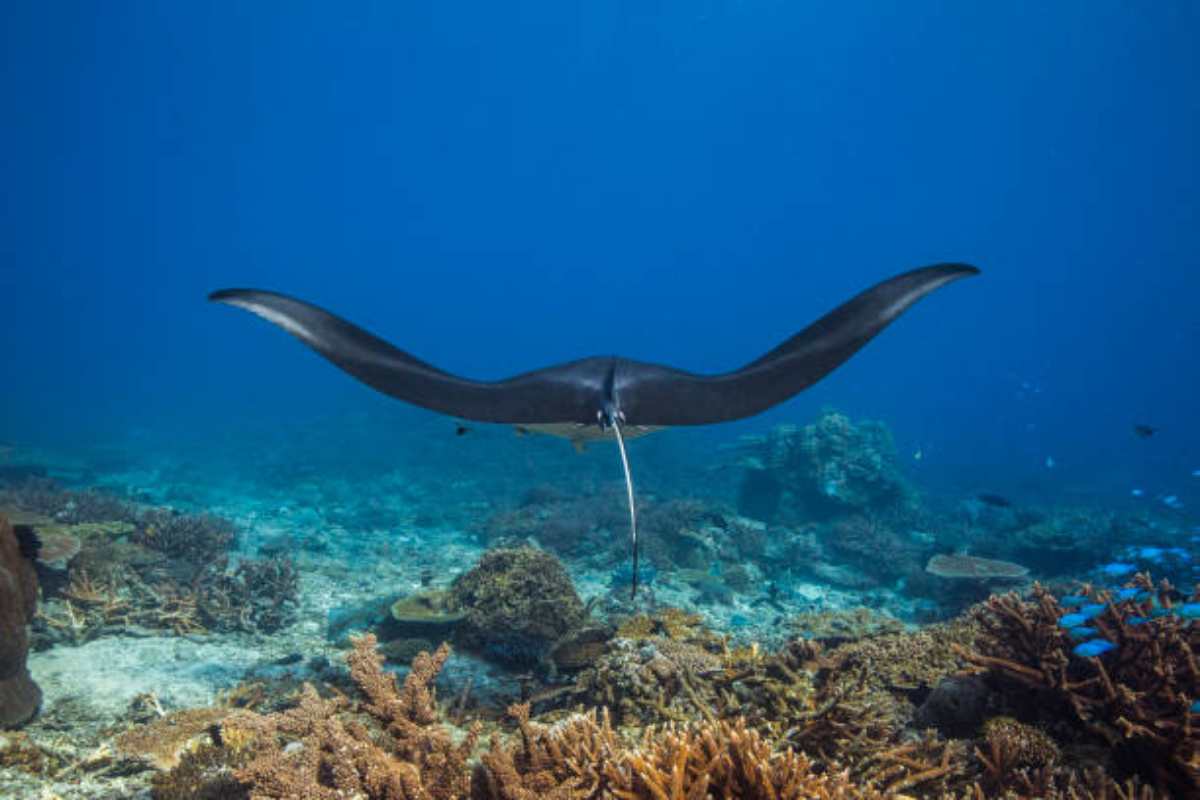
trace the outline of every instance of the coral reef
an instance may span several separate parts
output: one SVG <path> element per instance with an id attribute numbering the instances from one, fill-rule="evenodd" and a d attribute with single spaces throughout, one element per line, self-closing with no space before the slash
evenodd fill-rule
<path id="1" fill-rule="evenodd" d="M 913 491 L 900 473 L 894 444 L 890 432 L 882 423 L 867 421 L 856 423 L 837 411 L 827 410 L 815 422 L 800 428 L 793 426 L 778 426 L 765 436 L 744 439 L 742 465 L 748 470 L 739 500 L 739 512 L 767 521 L 835 516 L 855 511 L 882 510 L 904 506 L 912 502 Z"/>
<path id="2" fill-rule="evenodd" d="M 817 611 L 798 614 L 788 620 L 788 627 L 803 639 L 818 640 L 826 642 L 854 640 L 883 633 L 894 633 L 904 630 L 904 625 L 894 617 L 863 607 L 831 611 Z"/>
<path id="3" fill-rule="evenodd" d="M 1026 515 L 1018 519 L 1015 529 L 1000 537 L 983 537 L 974 549 L 981 554 L 1009 559 L 1026 566 L 1040 575 L 1061 575 L 1084 568 L 1098 558 L 1103 559 L 1113 546 L 1122 542 L 1112 513 L 1086 508 L 1053 508 L 1044 513 Z"/>
<path id="4" fill-rule="evenodd" d="M 139 509 L 97 492 L 70 492 L 47 483 L 21 489 L 9 498 L 39 509 L 20 513 L 41 543 L 39 569 L 45 601 L 34 624 L 35 641 L 39 649 L 60 641 L 78 644 L 106 634 L 141 629 L 166 630 L 177 634 L 235 630 L 271 632 L 293 622 L 299 581 L 292 561 L 285 557 L 261 560 L 243 559 L 231 570 L 227 555 L 235 540 L 233 523 L 213 515 L 186 515 L 163 509 Z"/>
<path id="5" fill-rule="evenodd" d="M 1011 687 L 1024 687 L 1032 691 L 1014 711 L 1030 719 L 1054 710 L 1057 719 L 1073 719 L 1082 732 L 1110 749 L 1118 765 L 1136 772 L 1161 791 L 1189 797 L 1200 793 L 1200 735 L 1194 725 L 1196 697 L 1200 697 L 1200 669 L 1196 657 L 1200 631 L 1187 615 L 1197 596 L 1179 605 L 1180 595 L 1166 582 L 1156 585 L 1143 573 L 1119 592 L 1084 586 L 1079 611 L 1070 614 L 1046 588 L 1036 585 L 1028 602 L 1014 594 L 992 597 L 977 615 L 984 630 L 973 649 L 962 648 L 960 655 L 987 673 L 1011 697 L 1020 697 Z M 1092 649 L 1082 646 L 1076 631 L 1085 624 L 1110 647 Z M 1087 655 L 1097 650 L 1110 652 L 1102 657 Z"/>
<path id="6" fill-rule="evenodd" d="M 36 610 L 38 591 L 36 573 L 28 551 L 30 546 L 23 547 L 16 531 L 5 516 L 0 515 L 0 728 L 20 725 L 29 719 L 36 711 L 41 700 L 41 691 L 29 674 L 26 663 L 29 646 L 27 627 Z"/>
<path id="7" fill-rule="evenodd" d="M 529 705 L 516 705 L 509 710 L 520 726 L 519 747 L 502 748 L 494 738 L 489 752 L 483 756 L 474 781 L 473 800 L 524 800 L 535 797 L 558 798 L 654 798 L 658 800 L 687 800 L 691 798 L 770 798 L 774 800 L 825 800 L 859 798 L 866 800 L 885 797 L 880 791 L 853 784 L 843 772 L 819 772 L 805 755 L 788 750 L 778 751 L 756 731 L 739 722 L 714 722 L 647 730 L 637 745 L 626 744 L 612 728 L 608 715 L 580 714 L 549 728 L 529 722 Z"/>
<path id="8" fill-rule="evenodd" d="M 476 566 L 456 579 L 450 589 L 452 603 L 466 613 L 455 639 L 462 646 L 503 664 L 527 667 L 540 664 L 557 641 L 582 624 L 585 617 L 584 607 L 565 569 L 553 555 L 531 547 L 493 549 L 486 552 Z"/>
<path id="9" fill-rule="evenodd" d="M 876 581 L 891 581 L 916 569 L 923 553 L 923 546 L 901 535 L 891 521 L 876 513 L 857 513 L 837 520 L 831 525 L 822 527 L 822 539 L 831 555 L 836 557 L 839 563 L 849 564 L 869 575 Z"/>
<path id="10" fill-rule="evenodd" d="M 32 477 L 24 481 L 0 489 L 0 507 L 10 507 L 41 515 L 63 524 L 93 523 L 118 521 L 132 523 L 139 517 L 138 507 L 113 494 L 93 489 L 79 491 L 65 490 L 53 479 L 41 477 Z"/>
<path id="11" fill-rule="evenodd" d="M 246 787 L 250 798 L 327 798 L 358 797 L 373 800 L 447 800 L 466 797 L 471 787 L 468 760 L 480 731 L 475 725 L 456 742 L 449 729 L 441 724 L 431 683 L 450 653 L 445 644 L 434 653 L 418 655 L 401 688 L 393 675 L 383 671 L 372 634 L 357 638 L 348 660 L 352 679 L 363 698 L 356 717 L 346 698 L 322 699 L 313 687 L 305 685 L 295 708 L 268 715 L 240 711 L 229 716 L 220 727 L 219 740 L 226 749 L 247 751 L 233 776 Z"/>
<path id="12" fill-rule="evenodd" d="M 172 559 L 197 567 L 201 567 L 223 557 L 235 542 L 236 532 L 231 522 L 215 515 L 205 514 L 195 515 L 183 514 L 167 509 L 150 509 L 140 518 L 138 528 L 130 538 L 131 542 L 162 553 Z"/>

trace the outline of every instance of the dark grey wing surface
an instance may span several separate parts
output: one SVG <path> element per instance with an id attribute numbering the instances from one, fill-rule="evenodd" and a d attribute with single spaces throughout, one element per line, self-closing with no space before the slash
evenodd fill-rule
<path id="1" fill-rule="evenodd" d="M 910 271 L 885 281 L 849 300 L 760 358 L 738 370 L 714 376 L 699 375 L 659 365 L 619 360 L 614 385 L 619 406 L 628 424 L 650 426 L 695 425 L 723 422 L 752 416 L 786 400 L 822 379 L 852 356 L 918 300 L 950 282 L 980 272 L 977 268 L 962 264 L 940 264 Z"/>
<path id="2" fill-rule="evenodd" d="M 520 375 L 503 381 L 487 382 L 464 379 L 439 369 L 399 349 L 363 329 L 320 308 L 282 294 L 254 289 L 228 289 L 213 292 L 208 299 L 245 309 L 281 327 L 353 377 L 385 394 L 440 413 L 471 420 L 520 424 L 571 422 L 594 424 L 604 383 L 612 368 L 612 358 L 585 359 Z"/>

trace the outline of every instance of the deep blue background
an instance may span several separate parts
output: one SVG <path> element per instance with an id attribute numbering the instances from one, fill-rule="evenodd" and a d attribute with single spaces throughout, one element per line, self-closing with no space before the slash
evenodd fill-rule
<path id="1" fill-rule="evenodd" d="M 755 424 L 808 419 L 825 403 L 890 422 L 906 454 L 922 447 L 924 469 L 981 469 L 1046 479 L 1045 456 L 1056 458 L 1053 481 L 1122 485 L 1154 472 L 1153 484 L 1187 491 L 1200 458 L 1196 411 L 1200 221 L 1197 217 L 1200 5 L 1192 2 L 925 3 L 637 2 L 616 3 L 76 3 L 6 2 L 0 10 L 0 281 L 4 318 L 0 438 L 29 444 L 121 436 L 142 429 L 205 430 L 387 405 L 250 315 L 204 303 L 208 290 L 234 284 L 280 289 L 328 306 L 447 369 L 489 378 L 583 355 L 610 352 L 702 370 L 728 369 L 756 356 L 854 292 L 899 270 L 938 260 L 970 260 L 986 273 L 930 298 L 825 383 Z M 1164 430 L 1149 442 L 1134 438 L 1129 425 L 1144 421 Z"/>

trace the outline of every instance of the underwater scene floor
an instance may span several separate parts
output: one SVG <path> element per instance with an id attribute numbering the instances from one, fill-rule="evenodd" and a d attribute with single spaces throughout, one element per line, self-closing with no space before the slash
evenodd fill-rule
<path id="1" fill-rule="evenodd" d="M 1089 494 L 1023 498 L 983 485 L 956 491 L 925 483 L 883 424 L 828 411 L 801 424 L 682 445 L 680 437 L 631 443 L 640 539 L 636 596 L 625 488 L 613 447 L 600 442 L 581 455 L 555 439 L 431 424 L 388 434 L 372 419 L 316 423 L 186 442 L 132 436 L 119 444 L 61 451 L 12 445 L 0 459 L 0 798 L 504 798 L 1200 798 L 1199 529 L 1177 496 L 1111 503 Z"/>

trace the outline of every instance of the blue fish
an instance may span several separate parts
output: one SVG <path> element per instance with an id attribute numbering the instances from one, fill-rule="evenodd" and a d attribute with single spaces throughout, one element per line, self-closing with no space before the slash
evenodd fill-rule
<path id="1" fill-rule="evenodd" d="M 1082 657 L 1097 657 L 1116 648 L 1116 645 L 1109 641 L 1104 639 L 1094 639 L 1076 646 L 1072 651 L 1075 655 Z"/>
<path id="2" fill-rule="evenodd" d="M 1066 595 L 1059 599 L 1060 604 L 1065 607 L 1077 606 L 1087 602 L 1088 598 L 1081 595 Z"/>
<path id="3" fill-rule="evenodd" d="M 1068 631 L 1068 635 L 1073 639 L 1080 640 L 1087 639 L 1097 634 L 1098 630 L 1096 628 L 1084 626 L 1070 628 Z"/>
<path id="4" fill-rule="evenodd" d="M 1078 613 L 1072 613 L 1060 617 L 1058 621 L 1059 626 L 1068 629 L 1078 627 L 1088 621 L 1089 617 L 1083 615 Z"/>
<path id="5" fill-rule="evenodd" d="M 1106 607 L 1104 604 L 1088 604 L 1079 608 L 1078 613 L 1086 619 L 1090 619 L 1102 613 Z"/>
<path id="6" fill-rule="evenodd" d="M 1179 614 L 1181 616 L 1188 619 L 1195 619 L 1200 618 L 1200 603 L 1194 602 L 1190 603 L 1184 604 L 1175 609 Z"/>
<path id="7" fill-rule="evenodd" d="M 1190 708 L 1190 713 L 1200 713 L 1200 700 L 1198 700 L 1193 702 Z"/>
<path id="8" fill-rule="evenodd" d="M 1126 618 L 1126 623 L 1132 626 L 1142 625 L 1149 621 L 1149 618 L 1142 616 L 1132 615 Z"/>
<path id="9" fill-rule="evenodd" d="M 1109 576 L 1116 577 L 1120 577 L 1135 571 L 1136 567 L 1131 564 L 1119 562 L 1115 562 L 1104 565 L 1100 569 L 1103 573 Z"/>
<path id="10" fill-rule="evenodd" d="M 1116 592 L 1115 597 L 1118 601 L 1122 601 L 1136 599 L 1144 591 L 1134 587 L 1130 588 L 1125 588 Z"/>
<path id="11" fill-rule="evenodd" d="M 1164 552 L 1161 547 L 1146 546 L 1140 548 L 1137 552 L 1138 557 L 1146 560 L 1155 561 L 1159 561 L 1162 557 Z"/>

